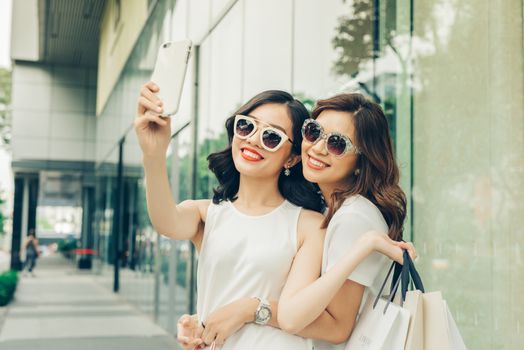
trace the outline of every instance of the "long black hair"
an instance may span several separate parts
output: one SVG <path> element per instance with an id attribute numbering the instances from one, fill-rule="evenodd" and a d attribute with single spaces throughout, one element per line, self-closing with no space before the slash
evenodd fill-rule
<path id="1" fill-rule="evenodd" d="M 226 120 L 225 125 L 228 135 L 229 146 L 221 151 L 211 154 L 207 157 L 209 168 L 215 175 L 220 185 L 214 189 L 213 203 L 218 204 L 222 201 L 236 201 L 239 188 L 240 175 L 234 164 L 231 146 L 234 134 L 234 119 L 237 114 L 247 115 L 260 106 L 271 103 L 282 104 L 287 106 L 292 123 L 293 137 L 292 154 L 300 155 L 302 139 L 301 128 L 304 121 L 309 117 L 309 113 L 302 103 L 286 92 L 278 90 L 269 90 L 258 94 L 241 107 L 231 116 Z M 304 178 L 302 170 L 302 163 L 299 162 L 290 169 L 291 173 L 288 177 L 281 172 L 278 181 L 278 188 L 283 197 L 295 205 L 320 212 L 324 207 L 316 185 L 309 182 Z"/>

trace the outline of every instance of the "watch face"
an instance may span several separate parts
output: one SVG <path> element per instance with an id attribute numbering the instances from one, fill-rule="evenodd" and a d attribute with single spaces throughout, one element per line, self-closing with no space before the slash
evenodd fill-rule
<path id="1" fill-rule="evenodd" d="M 267 319 L 270 315 L 269 314 L 269 310 L 266 308 L 262 308 L 259 313 L 259 318 L 263 320 Z"/>
<path id="2" fill-rule="evenodd" d="M 256 323 L 261 324 L 266 324 L 269 320 L 271 317 L 271 311 L 269 307 L 265 305 L 261 305 L 257 311 L 256 314 Z"/>

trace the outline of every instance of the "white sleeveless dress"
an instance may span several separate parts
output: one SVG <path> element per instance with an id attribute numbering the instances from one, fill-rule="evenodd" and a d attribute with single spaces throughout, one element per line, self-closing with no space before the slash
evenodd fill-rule
<path id="1" fill-rule="evenodd" d="M 297 224 L 301 208 L 286 201 L 269 213 L 261 216 L 252 216 L 241 213 L 231 202 L 227 201 L 218 205 L 211 203 L 208 210 L 198 265 L 197 274 L 198 295 L 197 300 L 197 311 L 201 320 L 205 321 L 208 315 L 217 309 L 241 298 L 250 297 L 257 297 L 268 300 L 278 300 L 287 278 L 292 262 L 297 251 Z M 298 336 L 291 335 L 271 326 L 260 326 L 250 322 L 226 340 L 222 350 L 269 350 L 302 350 L 311 349 L 310 341 Z"/>

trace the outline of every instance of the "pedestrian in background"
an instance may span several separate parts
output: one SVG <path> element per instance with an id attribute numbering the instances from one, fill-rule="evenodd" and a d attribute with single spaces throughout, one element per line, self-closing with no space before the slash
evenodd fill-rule
<path id="1" fill-rule="evenodd" d="M 27 269 L 34 278 L 35 275 L 33 271 L 36 265 L 37 258 L 40 254 L 38 246 L 38 240 L 35 233 L 34 229 L 31 229 L 28 234 L 27 238 L 24 244 L 24 248 L 26 252 L 26 257 L 23 270 L 25 271 Z"/>

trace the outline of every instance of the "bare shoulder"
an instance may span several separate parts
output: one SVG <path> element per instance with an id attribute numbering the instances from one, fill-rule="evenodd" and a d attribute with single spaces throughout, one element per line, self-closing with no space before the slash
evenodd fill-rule
<path id="1" fill-rule="evenodd" d="M 179 207 L 186 209 L 193 210 L 198 212 L 200 216 L 202 221 L 204 222 L 206 221 L 207 213 L 208 208 L 211 202 L 211 199 L 201 199 L 199 200 L 186 200 L 180 203 Z"/>
<path id="2" fill-rule="evenodd" d="M 306 209 L 301 209 L 299 220 L 299 226 L 301 223 L 306 225 L 318 223 L 319 228 L 321 224 L 324 218 L 325 217 L 321 214 L 315 211 Z"/>
<path id="3" fill-rule="evenodd" d="M 319 240 L 323 241 L 325 234 L 325 229 L 321 228 L 324 217 L 323 215 L 315 211 L 306 209 L 302 209 L 299 217 L 298 224 L 298 239 L 301 245 L 306 239 Z"/>

